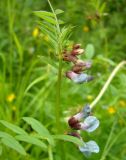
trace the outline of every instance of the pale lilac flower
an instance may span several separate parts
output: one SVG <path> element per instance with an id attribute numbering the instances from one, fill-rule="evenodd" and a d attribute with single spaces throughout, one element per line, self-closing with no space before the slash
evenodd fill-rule
<path id="1" fill-rule="evenodd" d="M 77 60 L 75 64 L 72 68 L 72 71 L 76 73 L 80 73 L 85 70 L 90 68 L 92 63 L 88 61 Z"/>
<path id="2" fill-rule="evenodd" d="M 79 146 L 79 150 L 86 156 L 87 156 L 87 157 L 91 155 L 91 153 L 98 153 L 100 149 L 99 148 L 99 147 L 96 142 L 91 140 L 92 141 L 87 142 L 83 142 L 84 145 L 83 146 Z"/>
<path id="3" fill-rule="evenodd" d="M 87 157 L 88 157 L 93 153 L 98 153 L 100 149 L 99 148 L 99 147 L 96 142 L 91 140 L 87 142 L 84 142 L 82 138 L 78 132 L 72 132 L 67 134 L 78 138 L 82 141 L 82 144 L 84 145 L 78 146 L 78 147 L 81 152 Z"/>
<path id="4" fill-rule="evenodd" d="M 92 116 L 88 116 L 84 121 L 82 124 L 82 122 L 78 124 L 80 124 L 80 129 L 82 130 L 86 130 L 88 132 L 92 132 L 96 129 L 97 129 L 99 125 L 99 121 L 96 117 Z"/>
<path id="5" fill-rule="evenodd" d="M 69 71 L 66 73 L 66 77 L 67 77 L 76 83 L 82 83 L 87 82 L 92 80 L 94 78 L 92 76 L 85 74 L 87 73 L 82 73 L 78 74 L 73 72 L 74 71 Z"/>
<path id="6" fill-rule="evenodd" d="M 76 63 L 76 65 L 85 67 L 86 69 L 91 68 L 92 62 L 90 61 L 86 61 L 80 60 L 78 59 Z"/>
<path id="7" fill-rule="evenodd" d="M 86 105 L 83 109 L 82 111 L 71 117 L 68 121 L 69 126 L 74 129 L 78 129 L 77 130 L 81 129 L 81 124 L 82 124 L 84 123 L 80 123 L 80 120 L 83 118 L 85 118 L 89 116 L 91 112 L 90 106 L 88 105 Z"/>
<path id="8" fill-rule="evenodd" d="M 82 111 L 73 116 L 76 118 L 76 119 L 80 121 L 83 117 L 84 118 L 88 117 L 91 113 L 91 109 L 89 105 L 86 105 L 82 110 Z"/>

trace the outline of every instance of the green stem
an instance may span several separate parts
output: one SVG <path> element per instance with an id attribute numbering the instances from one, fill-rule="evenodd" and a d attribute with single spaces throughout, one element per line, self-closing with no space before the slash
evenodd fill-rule
<path id="1" fill-rule="evenodd" d="M 60 57 L 59 62 L 58 76 L 57 83 L 57 88 L 56 103 L 56 121 L 57 131 L 60 132 L 61 131 L 60 124 L 60 115 L 61 117 L 60 112 L 61 114 L 60 110 L 60 106 L 61 92 L 61 87 L 62 73 L 62 60 Z"/>
<path id="2" fill-rule="evenodd" d="M 116 74 L 120 69 L 122 67 L 125 65 L 126 65 L 126 61 L 123 61 L 119 63 L 112 72 L 105 84 L 98 95 L 92 103 L 91 102 L 90 108 L 92 108 L 96 105 L 103 95 L 107 89 L 112 80 L 115 76 Z"/>
<path id="3" fill-rule="evenodd" d="M 49 160 L 53 160 L 53 156 L 51 144 L 50 146 L 49 144 L 48 151 Z"/>
<path id="4" fill-rule="evenodd" d="M 57 87 L 56 102 L 56 110 L 55 108 L 56 112 L 55 110 L 56 114 L 55 112 L 56 116 L 56 120 L 57 132 L 60 132 L 61 131 L 60 124 L 60 115 L 61 117 L 60 112 L 61 114 L 60 110 L 60 106 L 61 92 L 61 86 L 62 70 L 62 45 L 60 41 L 60 35 L 61 33 L 59 23 L 55 12 L 50 2 L 50 0 L 47 0 L 52 11 L 54 15 L 54 17 L 56 21 L 56 25 L 58 36 L 58 47 L 56 52 L 56 56 L 58 53 L 59 65 L 58 72 Z"/>
<path id="5" fill-rule="evenodd" d="M 13 41 L 12 37 L 13 27 L 13 20 L 11 10 L 13 6 L 12 5 L 11 3 L 10 5 L 10 0 L 8 0 L 7 3 L 8 18 L 9 33 L 9 38 L 10 46 L 9 50 L 10 54 L 9 60 L 10 59 L 9 63 L 10 67 L 9 65 L 10 77 L 10 83 L 12 86 L 11 82 L 12 83 L 13 72 L 12 68 L 13 66 L 12 65 L 12 61 L 13 57 L 12 59 L 13 55 L 13 43 L 12 45 Z"/>
<path id="6" fill-rule="evenodd" d="M 50 2 L 50 0 L 47 0 L 52 11 L 54 15 L 56 22 L 56 26 L 59 33 L 60 33 L 60 28 L 58 20 L 54 10 Z"/>

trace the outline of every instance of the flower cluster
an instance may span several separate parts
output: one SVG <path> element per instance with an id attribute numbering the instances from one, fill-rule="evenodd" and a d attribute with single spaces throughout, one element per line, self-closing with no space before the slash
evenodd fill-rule
<path id="1" fill-rule="evenodd" d="M 78 147 L 81 152 L 87 156 L 90 156 L 92 152 L 93 153 L 98 153 L 99 151 L 99 147 L 95 141 L 84 142 L 82 138 L 78 132 L 77 131 L 77 130 L 81 130 L 89 132 L 93 132 L 99 125 L 99 121 L 96 117 L 91 114 L 91 109 L 89 105 L 86 105 L 82 110 L 82 111 L 76 114 L 69 119 L 68 122 L 69 125 L 72 130 L 73 131 L 69 133 L 69 135 L 74 136 L 78 138 L 82 141 L 83 145 L 79 146 Z M 63 60 L 68 62 L 72 62 L 73 65 L 71 70 L 66 72 L 66 77 L 70 79 L 74 82 L 77 83 L 81 83 L 90 81 L 94 78 L 92 76 L 82 72 L 92 67 L 91 66 L 91 62 L 83 61 L 78 58 L 78 56 L 82 54 L 85 51 L 82 49 L 80 44 L 75 44 L 72 49 L 73 50 L 69 51 L 65 50 L 63 53 Z"/>
<path id="2" fill-rule="evenodd" d="M 90 68 L 91 66 L 91 62 L 87 61 L 80 60 L 78 57 L 80 55 L 83 53 L 84 53 L 84 49 L 81 49 L 81 45 L 79 44 L 75 44 L 72 49 L 73 50 L 69 51 L 65 50 L 63 53 L 63 60 L 68 62 L 72 62 L 73 64 L 73 66 L 71 70 L 66 72 L 66 77 L 70 79 L 76 83 L 81 83 L 90 81 L 94 78 L 93 77 L 85 73 L 82 72 Z"/>
<path id="3" fill-rule="evenodd" d="M 91 115 L 91 110 L 89 105 L 86 105 L 83 109 L 82 111 L 71 117 L 68 121 L 69 126 L 73 129 L 76 130 L 83 130 L 89 132 L 93 132 L 99 125 L 99 121 L 96 117 Z M 92 152 L 97 153 L 99 152 L 99 147 L 95 141 L 84 142 L 82 138 L 78 132 L 72 131 L 74 132 L 69 133 L 69 135 L 74 136 L 80 138 L 83 142 L 83 146 L 78 146 L 79 150 L 84 154 L 87 156 L 90 156 Z"/>

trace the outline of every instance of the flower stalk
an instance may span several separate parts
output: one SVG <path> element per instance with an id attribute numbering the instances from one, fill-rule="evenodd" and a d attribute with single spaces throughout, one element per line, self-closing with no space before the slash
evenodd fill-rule
<path id="1" fill-rule="evenodd" d="M 94 109 L 94 107 L 102 97 L 105 92 L 107 89 L 109 85 L 119 70 L 125 65 L 126 65 L 126 61 L 123 61 L 119 63 L 112 72 L 108 79 L 101 90 L 97 97 L 95 99 L 90 105 L 91 110 L 93 107 Z"/>

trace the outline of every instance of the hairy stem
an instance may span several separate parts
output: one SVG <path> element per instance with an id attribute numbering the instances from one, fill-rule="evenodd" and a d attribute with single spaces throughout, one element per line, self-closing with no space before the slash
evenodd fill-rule
<path id="1" fill-rule="evenodd" d="M 125 65 L 126 65 L 126 61 L 123 61 L 119 63 L 112 72 L 105 84 L 98 95 L 92 103 L 91 102 L 90 108 L 92 108 L 96 105 L 103 95 L 107 89 L 112 80 L 115 76 L 116 74 L 120 69 L 122 67 Z"/>

